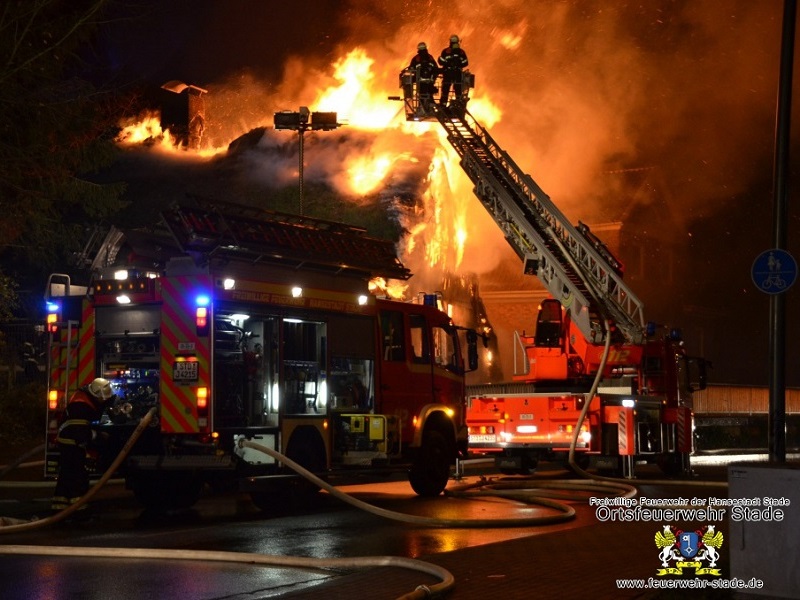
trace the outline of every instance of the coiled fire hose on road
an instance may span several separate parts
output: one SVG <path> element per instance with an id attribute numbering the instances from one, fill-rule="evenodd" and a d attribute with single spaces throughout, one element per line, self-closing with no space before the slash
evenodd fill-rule
<path id="1" fill-rule="evenodd" d="M 430 586 L 420 585 L 413 591 L 403 595 L 397 600 L 420 600 L 441 595 L 454 585 L 454 576 L 442 567 L 416 559 L 388 556 L 323 559 L 307 557 L 289 557 L 248 553 L 216 551 L 198 551 L 175 549 L 119 548 L 61 546 L 0 545 L 0 554 L 15 555 L 60 556 L 103 558 L 130 558 L 231 562 L 283 567 L 330 569 L 347 569 L 385 567 L 393 567 L 413 570 L 434 576 L 441 581 Z M 91 499 L 108 481 L 117 470 L 136 442 L 153 419 L 158 409 L 152 408 L 140 422 L 117 457 L 99 480 L 80 500 L 66 509 L 47 518 L 30 521 L 0 517 L 0 534 L 33 530 L 52 525 L 68 517 Z M 17 466 L 41 448 L 36 448 L 19 459 L 3 470 L 4 474 Z"/>
<path id="2" fill-rule="evenodd" d="M 574 500 L 582 497 L 570 492 L 590 492 L 632 497 L 637 494 L 636 487 L 616 479 L 593 475 L 578 467 L 575 461 L 575 449 L 578 434 L 590 404 L 586 401 L 570 448 L 569 463 L 572 468 L 587 479 L 533 483 L 528 480 L 514 480 L 462 485 L 446 490 L 447 495 L 459 497 L 470 496 L 498 496 L 555 510 L 556 514 L 504 519 L 444 519 L 399 513 L 371 505 L 341 491 L 285 456 L 270 448 L 245 439 L 239 441 L 240 447 L 248 447 L 269 455 L 333 496 L 357 508 L 382 517 L 421 526 L 448 528 L 483 527 L 525 527 L 552 524 L 575 518 L 574 507 L 558 500 Z M 306 557 L 287 557 L 235 552 L 115 548 L 42 547 L 37 546 L 0 546 L 0 554 L 67 555 L 93 557 L 141 558 L 232 562 L 291 567 L 331 569 L 342 568 L 397 567 L 415 570 L 438 577 L 441 581 L 431 586 L 420 586 L 412 592 L 402 596 L 400 600 L 411 600 L 442 595 L 454 585 L 454 578 L 447 570 L 427 562 L 401 557 L 362 557 L 343 559 L 314 559 Z M 155 414 L 155 407 L 142 420 L 115 461 L 90 491 L 76 504 L 49 518 L 0 527 L 0 533 L 24 530 L 47 526 L 66 518 L 93 497 L 117 469 Z M 606 345 L 598 374 L 588 398 L 595 394 L 608 355 L 610 336 L 606 335 Z"/>
<path id="3" fill-rule="evenodd" d="M 533 495 L 529 482 L 499 482 L 488 486 L 484 483 L 458 486 L 445 492 L 454 496 L 470 494 L 500 496 L 553 509 L 557 514 L 523 518 L 501 519 L 442 519 L 405 514 L 376 507 L 340 491 L 290 459 L 271 449 L 251 441 L 241 440 L 240 445 L 266 453 L 337 498 L 355 507 L 379 516 L 416 525 L 447 528 L 462 527 L 519 527 L 557 523 L 575 518 L 575 510 L 567 504 L 554 500 L 573 498 L 554 490 L 597 491 L 612 494 L 629 496 L 635 493 L 635 488 L 614 482 L 591 484 L 584 481 L 542 482 L 539 486 L 544 490 Z M 16 554 L 97 557 L 102 558 L 137 558 L 234 562 L 289 567 L 331 569 L 394 567 L 414 570 L 437 577 L 441 582 L 429 586 L 421 585 L 412 592 L 402 595 L 399 600 L 413 600 L 441 596 L 455 584 L 453 575 L 442 567 L 416 559 L 388 556 L 333 559 L 317 559 L 306 557 L 286 557 L 248 553 L 131 548 L 63 547 L 48 546 L 0 545 L 0 554 Z M 0 527 L 0 533 L 19 532 L 48 526 L 66 518 L 91 499 L 116 471 L 155 415 L 155 407 L 142 420 L 108 470 L 81 500 L 63 511 L 45 519 L 9 524 Z M 520 489 L 520 484 L 524 484 L 527 489 Z"/>
<path id="4" fill-rule="evenodd" d="M 388 567 L 403 568 L 421 572 L 439 578 L 441 582 L 428 586 L 420 585 L 413 591 L 402 595 L 397 600 L 414 600 L 439 596 L 454 586 L 454 577 L 449 571 L 434 564 L 415 559 L 401 557 L 387 556 L 322 559 L 310 557 L 295 557 L 224 551 L 205 551 L 174 549 L 118 548 L 59 546 L 0 546 L 0 554 L 19 554 L 99 558 L 119 558 L 132 559 L 210 561 L 308 569 L 346 569 Z"/>
<path id="5" fill-rule="evenodd" d="M 465 495 L 471 490 L 487 487 L 484 491 L 478 490 L 473 495 L 488 495 L 505 497 L 530 504 L 536 504 L 555 510 L 557 514 L 501 519 L 446 519 L 401 513 L 377 507 L 347 494 L 310 472 L 294 461 L 270 448 L 248 440 L 239 440 L 240 446 L 254 449 L 269 455 L 301 475 L 309 481 L 337 498 L 350 505 L 375 515 L 394 520 L 421 526 L 447 528 L 491 528 L 524 527 L 557 523 L 573 519 L 576 512 L 571 505 L 553 499 L 579 499 L 577 496 L 549 491 L 554 489 L 598 492 L 629 497 L 636 494 L 636 489 L 628 484 L 612 481 L 595 483 L 579 480 L 534 483 L 527 480 L 507 482 L 469 484 L 445 490 L 445 494 L 456 496 Z M 540 492 L 538 488 L 545 490 Z"/>

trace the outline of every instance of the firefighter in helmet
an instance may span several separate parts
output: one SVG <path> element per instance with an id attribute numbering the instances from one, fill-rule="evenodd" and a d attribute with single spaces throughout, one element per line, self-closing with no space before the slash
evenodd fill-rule
<path id="1" fill-rule="evenodd" d="M 463 86 L 462 83 L 462 70 L 468 66 L 468 59 L 466 54 L 460 45 L 460 38 L 455 34 L 450 37 L 449 45 L 443 49 L 438 59 L 438 64 L 441 66 L 443 74 L 440 101 L 440 105 L 446 105 L 450 93 L 451 85 L 453 87 L 456 99 L 461 99 Z"/>
<path id="2" fill-rule="evenodd" d="M 414 78 L 418 85 L 420 100 L 424 105 L 432 101 L 435 93 L 435 80 L 439 73 L 439 69 L 436 60 L 429 52 L 425 42 L 419 42 L 417 49 L 417 53 L 411 59 L 408 69 L 414 73 Z"/>
<path id="3" fill-rule="evenodd" d="M 59 472 L 54 494 L 51 503 L 51 509 L 57 513 L 75 503 L 89 490 L 89 475 L 86 467 L 87 449 L 95 434 L 91 427 L 91 422 L 99 420 L 105 408 L 113 402 L 114 395 L 110 381 L 103 378 L 96 378 L 90 384 L 75 391 L 68 401 L 64 417 L 58 430 L 56 439 L 60 453 L 59 464 Z"/>

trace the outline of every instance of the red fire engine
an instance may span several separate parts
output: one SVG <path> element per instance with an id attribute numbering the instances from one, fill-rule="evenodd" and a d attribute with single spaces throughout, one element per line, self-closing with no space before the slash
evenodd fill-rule
<path id="1" fill-rule="evenodd" d="M 149 231 L 111 232 L 96 254 L 90 285 L 78 288 L 67 276 L 52 275 L 46 296 L 52 311 L 50 331 L 47 475 L 57 474 L 58 454 L 54 440 L 59 418 L 71 393 L 99 375 L 110 379 L 118 399 L 95 427 L 102 441 L 93 451 L 93 471 L 101 474 L 115 459 L 138 423 L 151 407 L 158 407 L 157 418 L 134 445 L 120 472 L 138 499 L 148 506 L 187 507 L 198 499 L 204 483 L 221 484 L 236 479 L 259 507 L 268 508 L 280 494 L 275 483 L 300 480 L 268 455 L 236 442 L 244 438 L 274 449 L 323 477 L 408 469 L 411 485 L 419 495 L 438 495 L 444 488 L 458 452 L 467 449 L 463 412 L 465 367 L 460 336 L 468 339 L 470 369 L 478 363 L 474 334 L 456 328 L 431 295 L 418 304 L 376 298 L 367 288 L 372 277 L 408 278 L 410 274 L 396 257 L 393 244 L 366 236 L 364 230 L 326 221 L 272 213 L 253 208 L 198 200 L 162 212 L 163 226 Z"/>
<path id="2" fill-rule="evenodd" d="M 632 475 L 635 462 L 656 462 L 667 472 L 688 471 L 692 440 L 691 391 L 705 387 L 705 359 L 689 357 L 677 332 L 645 324 L 642 303 L 624 281 L 622 265 L 584 223 L 574 227 L 527 173 L 523 172 L 466 109 L 474 77 L 465 71 L 460 95 L 448 97 L 446 106 L 421 102 L 415 75 L 407 70 L 400 73 L 402 99 L 408 121 L 438 121 L 447 132 L 447 138 L 461 159 L 461 166 L 475 185 L 474 192 L 522 261 L 525 273 L 539 278 L 550 296 L 539 305 L 535 335 L 515 335 L 514 354 L 523 357 L 512 382 L 469 386 L 467 415 L 470 451 L 494 456 L 503 471 L 528 473 L 540 459 L 566 458 L 574 439 L 577 464 Z M 586 403 L 585 419 L 575 432 Z"/>

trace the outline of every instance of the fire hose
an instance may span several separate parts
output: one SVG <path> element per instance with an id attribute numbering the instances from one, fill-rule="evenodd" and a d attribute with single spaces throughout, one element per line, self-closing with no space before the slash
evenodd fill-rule
<path id="1" fill-rule="evenodd" d="M 238 445 L 260 451 L 274 458 L 304 477 L 310 482 L 346 503 L 372 514 L 389 519 L 421 526 L 445 528 L 479 528 L 526 527 L 551 524 L 570 520 L 575 517 L 575 510 L 571 505 L 553 499 L 577 499 L 581 496 L 553 492 L 552 489 L 599 492 L 628 497 L 636 495 L 636 490 L 633 486 L 615 481 L 588 483 L 582 480 L 572 480 L 556 482 L 532 482 L 525 480 L 517 482 L 499 482 L 492 484 L 481 482 L 459 486 L 445 491 L 445 495 L 464 496 L 478 488 L 488 488 L 472 494 L 499 496 L 531 504 L 536 504 L 555 510 L 556 514 L 519 518 L 495 519 L 446 519 L 413 515 L 384 509 L 360 500 L 340 490 L 304 468 L 296 462 L 272 449 L 249 440 L 241 439 Z"/>
<path id="2" fill-rule="evenodd" d="M 10 520 L 6 518 L 0 518 L 0 533 L 10 533 L 25 530 L 37 529 L 54 524 L 65 519 L 77 511 L 96 495 L 99 490 L 104 486 L 120 466 L 136 442 L 153 419 L 158 410 L 154 407 L 143 417 L 118 455 L 109 467 L 96 483 L 79 500 L 60 512 L 42 519 L 38 519 L 31 521 L 14 520 L 9 525 Z M 20 463 L 25 459 L 17 459 Z"/>
<path id="3" fill-rule="evenodd" d="M 454 577 L 449 571 L 436 565 L 415 559 L 401 557 L 385 556 L 330 559 L 319 559 L 308 557 L 288 557 L 250 553 L 215 551 L 199 551 L 172 549 L 77 547 L 17 545 L 0 545 L 0 554 L 54 556 L 73 556 L 107 558 L 134 558 L 231 562 L 301 568 L 340 569 L 378 567 L 392 567 L 410 569 L 437 577 L 440 582 L 429 586 L 420 585 L 413 591 L 403 595 L 397 600 L 416 600 L 441 595 L 454 585 Z M 88 502 L 107 482 L 120 465 L 154 417 L 157 409 L 153 407 L 140 422 L 117 457 L 99 480 L 79 501 L 60 512 L 47 518 L 30 521 L 0 517 L 0 533 L 10 533 L 42 528 L 56 523 L 66 518 Z M 35 448 L 3 470 L 4 474 L 17 466 L 41 448 Z"/>
<path id="4" fill-rule="evenodd" d="M 429 586 L 421 585 L 412 592 L 402 595 L 399 600 L 413 600 L 442 595 L 454 585 L 454 576 L 444 568 L 416 559 L 386 556 L 333 559 L 315 559 L 307 557 L 286 557 L 247 553 L 212 551 L 166 550 L 138 548 L 49 547 L 16 545 L 0 546 L 1 554 L 22 554 L 95 557 L 138 558 L 234 562 L 291 567 L 332 569 L 378 567 L 395 567 L 415 570 L 437 577 L 441 582 Z M 242 439 L 238 444 L 266 453 L 341 500 L 355 507 L 379 516 L 417 525 L 439 527 L 504 527 L 542 525 L 574 519 L 575 512 L 572 507 L 553 498 L 566 499 L 570 497 L 551 489 L 555 488 L 582 491 L 590 490 L 629 496 L 635 493 L 634 487 L 614 482 L 587 484 L 584 480 L 541 484 L 542 491 L 535 495 L 517 485 L 510 483 L 497 483 L 489 490 L 472 491 L 475 495 L 494 495 L 555 509 L 558 514 L 516 519 L 485 519 L 471 520 L 429 518 L 391 511 L 366 503 L 340 491 L 287 457 L 267 447 Z M 103 476 L 80 500 L 63 511 L 45 519 L 26 522 L 0 523 L 0 533 L 9 533 L 44 527 L 55 523 L 69 516 L 92 498 L 118 468 L 154 416 L 157 409 L 153 408 L 140 422 L 118 456 Z M 484 483 L 456 487 L 445 493 L 455 496 L 465 496 L 477 487 L 488 487 Z"/>
<path id="5" fill-rule="evenodd" d="M 0 472 L 0 479 L 2 479 L 6 474 L 23 465 L 25 461 L 43 451 L 45 447 L 45 444 L 41 444 L 20 456 L 16 460 L 9 464 L 4 466 Z"/>
<path id="6" fill-rule="evenodd" d="M 522 518 L 496 519 L 444 519 L 412 515 L 384 509 L 359 500 L 343 492 L 307 470 L 294 461 L 272 449 L 245 439 L 238 440 L 240 447 L 248 447 L 269 455 L 333 496 L 357 508 L 382 517 L 421 526 L 452 528 L 477 527 L 519 527 L 551 524 L 575 518 L 575 508 L 559 500 L 577 499 L 570 492 L 596 492 L 632 497 L 637 493 L 636 488 L 615 478 L 602 477 L 588 473 L 575 463 L 575 449 L 578 433 L 590 404 L 586 402 L 576 427 L 569 454 L 569 465 L 587 479 L 555 482 L 538 482 L 533 489 L 529 481 L 520 480 L 492 483 L 482 482 L 455 487 L 445 491 L 447 495 L 462 497 L 473 495 L 493 495 L 554 509 L 556 514 Z M 112 548 L 95 548 L 20 546 L 0 546 L 0 553 L 8 554 L 71 555 L 75 556 L 199 560 L 311 568 L 355 568 L 391 566 L 416 570 L 439 578 L 440 582 L 431 586 L 420 586 L 413 591 L 402 596 L 400 600 L 409 600 L 437 596 L 444 593 L 454 585 L 454 578 L 448 571 L 435 565 L 414 559 L 398 557 L 363 557 L 343 559 L 314 559 L 306 557 L 286 557 L 234 552 Z M 0 533 L 39 528 L 55 523 L 69 516 L 92 498 L 118 468 L 155 414 L 154 407 L 142 420 L 118 456 L 103 476 L 80 501 L 57 514 L 45 519 L 8 525 L 0 528 Z M 598 373 L 589 396 L 595 393 L 608 355 L 610 336 L 606 336 L 606 346 Z"/>
<path id="7" fill-rule="evenodd" d="M 569 451 L 568 462 L 570 468 L 584 478 L 599 482 L 610 482 L 628 481 L 618 478 L 606 477 L 588 472 L 577 464 L 575 457 L 575 452 L 581 428 L 587 416 L 591 401 L 597 391 L 607 361 L 610 348 L 610 324 L 608 319 L 603 321 L 606 334 L 606 340 L 599 367 L 591 388 L 586 395 L 586 400 L 574 429 Z M 716 482 L 663 480 L 647 480 L 648 485 L 684 485 L 718 487 L 727 485 L 727 483 Z"/>

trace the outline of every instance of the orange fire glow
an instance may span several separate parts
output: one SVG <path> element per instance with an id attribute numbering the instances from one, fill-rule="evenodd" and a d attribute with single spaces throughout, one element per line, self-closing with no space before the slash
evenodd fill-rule
<path id="1" fill-rule="evenodd" d="M 407 299 L 408 287 L 408 283 L 392 280 L 387 280 L 379 277 L 372 279 L 369 283 L 369 289 L 372 294 L 381 297 L 385 297 L 393 299 L 403 300 Z"/>
<path id="2" fill-rule="evenodd" d="M 316 110 L 337 112 L 340 120 L 352 127 L 367 130 L 382 130 L 392 126 L 398 117 L 397 106 L 387 101 L 386 90 L 377 85 L 375 75 L 372 69 L 375 62 L 363 48 L 356 48 L 341 59 L 333 63 L 334 72 L 333 77 L 338 83 L 319 92 L 313 105 L 317 107 Z"/>
<path id="3" fill-rule="evenodd" d="M 116 141 L 122 145 L 133 145 L 140 144 L 147 141 L 158 140 L 160 144 L 166 148 L 173 148 L 173 143 L 168 131 L 162 131 L 160 120 L 160 115 L 158 112 L 148 111 L 138 119 L 128 119 L 120 124 L 121 131 L 117 136 Z"/>
<path id="4" fill-rule="evenodd" d="M 313 134 L 340 140 L 331 156 L 320 149 L 307 151 L 306 163 L 324 171 L 329 182 L 352 201 L 380 192 L 389 184 L 398 165 L 420 164 L 415 148 L 419 138 L 426 137 L 434 147 L 417 207 L 400 216 L 408 233 L 400 245 L 401 260 L 415 273 L 424 271 L 424 276 L 415 278 L 419 285 L 436 286 L 437 274 L 462 268 L 470 232 L 470 212 L 483 210 L 475 205 L 470 183 L 459 167 L 458 157 L 447 142 L 445 132 L 435 123 L 407 123 L 400 103 L 388 101 L 388 96 L 397 94 L 399 66 L 392 65 L 380 71 L 376 60 L 363 48 L 355 48 L 332 63 L 330 74 L 318 77 L 324 84 L 314 91 L 314 101 L 308 105 L 312 111 L 335 112 L 342 127 L 335 131 Z M 120 145 L 146 144 L 177 157 L 208 157 L 227 151 L 227 142 L 212 148 L 205 137 L 200 148 L 179 147 L 169 131 L 162 131 L 158 113 L 147 113 L 134 122 L 123 123 L 117 140 Z M 483 92 L 475 95 L 470 102 L 470 111 L 489 128 L 503 116 L 498 106 Z M 409 284 L 374 283 L 375 293 L 401 299 L 408 294 Z M 273 167 L 284 171 L 280 178 L 285 181 L 298 177 L 297 163 L 295 159 Z M 277 143 L 284 143 L 285 133 L 273 134 L 269 126 L 264 136 Z M 346 138 L 354 132 L 364 132 L 362 142 L 349 144 Z M 271 125 L 273 113 L 286 107 L 270 110 L 266 107 L 265 113 L 260 120 Z M 215 96 L 213 88 L 209 96 L 210 102 Z"/>

